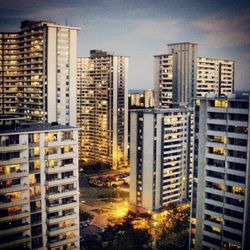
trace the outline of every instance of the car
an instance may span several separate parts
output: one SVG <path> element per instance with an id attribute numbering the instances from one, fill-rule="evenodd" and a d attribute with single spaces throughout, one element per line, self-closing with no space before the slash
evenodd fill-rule
<path id="1" fill-rule="evenodd" d="M 82 200 L 81 203 L 84 204 L 87 202 L 84 200 Z"/>

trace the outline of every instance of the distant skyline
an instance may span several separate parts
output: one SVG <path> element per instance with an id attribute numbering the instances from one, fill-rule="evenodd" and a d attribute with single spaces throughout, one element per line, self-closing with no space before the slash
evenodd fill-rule
<path id="1" fill-rule="evenodd" d="M 114 52 L 118 54 L 130 56 L 129 77 L 129 89 L 142 89 L 153 88 L 154 70 L 154 55 L 167 53 L 167 44 L 175 42 L 193 42 L 198 43 L 198 55 L 201 56 L 234 59 L 236 63 L 236 69 L 235 86 L 236 90 L 250 90 L 250 2 L 246 0 L 208 0 L 204 1 L 192 0 L 133 0 L 94 0 L 90 1 L 70 0 L 55 1 L 47 0 L 1 0 L 0 9 L 0 32 L 18 31 L 21 21 L 26 19 L 41 20 L 51 20 L 61 24 L 74 25 L 81 28 L 78 39 L 78 56 L 89 56 L 90 49 L 100 49 Z"/>

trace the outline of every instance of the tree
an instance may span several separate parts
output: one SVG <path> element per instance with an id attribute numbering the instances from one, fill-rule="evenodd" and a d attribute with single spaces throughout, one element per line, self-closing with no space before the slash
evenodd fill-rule
<path id="1" fill-rule="evenodd" d="M 157 241 L 157 249 L 161 250 L 165 250 L 188 249 L 188 240 L 189 218 L 189 209 L 179 211 L 178 208 L 174 208 L 170 210 L 166 219 L 162 224 L 162 231 L 158 240 Z"/>
<path id="2" fill-rule="evenodd" d="M 136 229 L 134 228 L 132 223 L 134 218 L 136 218 L 137 214 L 135 213 L 130 212 L 127 216 L 124 217 L 124 221 L 120 224 L 116 224 L 113 226 L 109 226 L 101 236 L 101 240 L 103 244 L 103 249 L 108 250 L 135 250 L 133 249 L 142 250 L 147 250 L 151 249 L 150 247 L 152 239 L 147 229 Z"/>

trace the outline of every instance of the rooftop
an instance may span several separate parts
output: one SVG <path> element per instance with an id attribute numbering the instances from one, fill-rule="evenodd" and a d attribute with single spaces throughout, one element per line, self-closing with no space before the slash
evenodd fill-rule
<path id="1" fill-rule="evenodd" d="M 69 24 L 63 25 L 57 24 L 56 22 L 52 21 L 38 20 L 40 21 L 30 20 L 25 20 L 21 22 L 21 30 L 30 29 L 31 27 L 42 26 L 49 26 L 65 28 L 75 29 L 79 30 L 81 29 L 72 25 L 67 25 Z"/>
<path id="2" fill-rule="evenodd" d="M 29 123 L 27 124 L 23 124 L 5 125 L 1 125 L 0 128 L 0 135 L 3 134 L 14 134 L 39 132 L 43 132 L 56 130 L 60 130 L 77 129 L 77 128 L 71 126 L 63 125 L 56 123 Z"/>
<path id="3" fill-rule="evenodd" d="M 159 114 L 178 112 L 192 112 L 193 110 L 193 108 L 189 107 L 190 108 L 183 107 L 179 107 L 181 108 L 160 108 L 144 109 L 134 109 L 129 112 L 135 112 L 152 113 L 156 114 L 159 113 Z"/>
<path id="4" fill-rule="evenodd" d="M 248 101 L 250 98 L 250 91 L 245 91 L 243 92 L 236 92 L 233 94 L 231 94 L 227 96 L 221 96 L 217 94 L 212 93 L 208 94 L 207 95 L 203 97 L 198 97 L 193 99 L 206 100 L 220 99 L 223 100 L 243 100 Z"/>

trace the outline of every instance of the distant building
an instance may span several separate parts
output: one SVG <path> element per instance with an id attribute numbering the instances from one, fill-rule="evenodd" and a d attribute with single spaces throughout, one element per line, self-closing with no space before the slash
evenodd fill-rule
<path id="1" fill-rule="evenodd" d="M 77 66 L 78 70 L 78 95 L 77 100 L 78 106 L 77 110 L 78 114 L 78 126 L 81 127 L 79 140 L 80 154 L 80 160 L 86 164 L 94 164 L 98 163 L 112 166 L 114 168 L 127 165 L 128 149 L 128 91 L 127 87 L 128 75 L 128 57 L 124 56 L 117 56 L 112 53 L 105 52 L 100 50 L 90 50 L 90 57 L 84 58 L 78 58 Z"/>
<path id="2" fill-rule="evenodd" d="M 128 94 L 129 100 L 129 108 L 140 107 L 144 107 L 144 94 L 141 90 L 141 92 L 131 92 Z"/>
<path id="3" fill-rule="evenodd" d="M 197 57 L 197 44 L 189 43 L 168 44 L 168 54 L 156 55 L 155 60 L 154 86 L 155 92 L 155 108 L 165 108 L 172 107 L 176 102 L 182 106 L 193 106 L 192 98 L 204 96 L 210 93 L 215 93 L 221 95 L 228 95 L 234 92 L 234 68 L 235 62 L 232 60 L 212 58 L 202 57 Z"/>
<path id="4" fill-rule="evenodd" d="M 193 137 L 192 131 L 193 121 L 192 109 L 182 108 L 176 109 L 154 109 L 132 110 L 130 116 L 131 120 L 130 149 L 130 203 L 135 206 L 143 208 L 147 210 L 157 210 L 170 204 L 178 204 L 189 200 L 191 195 L 192 171 L 192 159 Z"/>
<path id="5" fill-rule="evenodd" d="M 144 104 L 145 108 L 150 108 L 154 107 L 154 91 L 149 89 L 147 90 L 145 90 L 144 93 Z"/>
<path id="6" fill-rule="evenodd" d="M 249 94 L 233 95 L 221 97 L 217 95 L 211 94 L 206 97 L 200 98 L 196 100 L 196 114 L 195 118 L 196 128 L 196 132 L 195 136 L 198 143 L 195 152 L 193 193 L 192 197 L 190 249 L 249 249 L 250 245 L 249 241 L 250 233 L 249 195 L 250 153 L 249 147 L 250 137 L 249 131 L 250 99 Z"/>
<path id="7" fill-rule="evenodd" d="M 61 124 L 76 126 L 76 75 L 77 43 L 77 32 L 80 28 L 59 25 L 53 22 L 41 21 L 32 21 L 26 20 L 21 23 L 21 30 L 13 33 L 0 33 L 0 76 L 1 80 L 0 91 L 0 113 L 3 115 L 21 115 L 33 121 L 46 122 L 57 122 Z"/>
<path id="8" fill-rule="evenodd" d="M 220 95 L 228 95 L 233 93 L 234 89 L 234 69 L 235 61 L 231 60 L 212 58 L 202 57 L 197 57 L 197 88 L 196 93 L 197 91 L 196 97 L 203 97 L 209 93 L 214 93 Z"/>
<path id="9" fill-rule="evenodd" d="M 155 108 L 161 108 L 170 107 L 172 103 L 177 103 L 183 106 L 192 105 L 192 100 L 196 95 L 196 81 L 197 75 L 196 71 L 197 43 L 184 43 L 168 44 L 168 54 L 159 55 L 155 56 L 155 77 L 154 81 L 155 99 Z"/>
<path id="10" fill-rule="evenodd" d="M 148 90 L 136 91 L 132 92 L 132 90 L 129 94 L 129 108 L 150 108 L 154 107 L 154 91 L 149 89 Z"/>
<path id="11" fill-rule="evenodd" d="M 37 124 L 10 125 L 0 126 L 0 239 L 0 249 L 79 249 L 79 199 L 78 176 L 78 162 L 77 129 L 73 127 L 46 123 L 35 123 Z"/>

